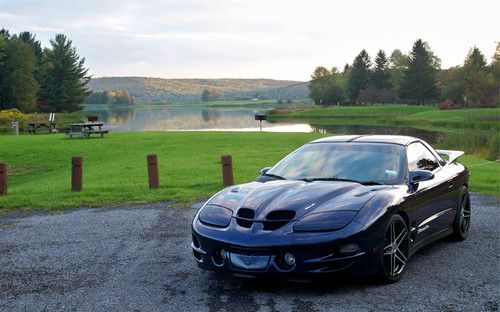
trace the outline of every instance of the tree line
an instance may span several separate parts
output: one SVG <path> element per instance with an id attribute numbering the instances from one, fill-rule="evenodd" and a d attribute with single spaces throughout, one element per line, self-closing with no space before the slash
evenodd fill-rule
<path id="1" fill-rule="evenodd" d="M 94 92 L 86 99 L 85 103 L 90 104 L 107 104 L 126 105 L 135 104 L 135 97 L 129 95 L 128 90 L 106 90 L 108 91 Z"/>
<path id="2" fill-rule="evenodd" d="M 324 106 L 342 104 L 397 103 L 420 104 L 428 104 L 446 100 L 448 106 L 488 107 L 500 105 L 499 95 L 500 77 L 500 44 L 498 44 L 492 60 L 488 63 L 483 53 L 476 47 L 470 49 L 462 65 L 446 69 L 441 69 L 440 60 L 433 52 L 428 44 L 419 38 L 413 45 L 412 49 L 407 56 L 398 49 L 394 50 L 388 58 L 384 50 L 379 50 L 373 64 L 366 50 L 362 50 L 355 58 L 352 64 L 346 64 L 341 72 L 335 67 L 330 70 L 322 66 L 317 67 L 312 74 L 309 84 L 309 96 L 316 104 Z"/>
<path id="3" fill-rule="evenodd" d="M 85 58 L 81 58 L 77 53 L 70 40 L 63 34 L 57 34 L 50 42 L 50 47 L 42 48 L 41 43 L 37 40 L 35 35 L 29 32 L 11 35 L 7 29 L 0 29 L 0 109 L 15 108 L 26 113 L 38 111 L 55 112 L 70 112 L 80 110 L 81 105 L 91 93 L 86 86 L 90 78 L 88 70 L 85 66 Z"/>

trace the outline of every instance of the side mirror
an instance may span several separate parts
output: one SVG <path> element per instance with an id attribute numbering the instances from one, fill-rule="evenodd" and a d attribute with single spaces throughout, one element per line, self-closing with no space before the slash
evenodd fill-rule
<path id="1" fill-rule="evenodd" d="M 260 174 L 262 176 L 266 174 L 272 167 L 263 167 L 265 168 L 261 169 Z"/>
<path id="2" fill-rule="evenodd" d="M 430 180 L 434 178 L 434 174 L 430 171 L 426 170 L 417 170 L 413 171 L 410 171 L 409 174 L 409 180 L 410 184 L 416 184 L 420 182 Z"/>

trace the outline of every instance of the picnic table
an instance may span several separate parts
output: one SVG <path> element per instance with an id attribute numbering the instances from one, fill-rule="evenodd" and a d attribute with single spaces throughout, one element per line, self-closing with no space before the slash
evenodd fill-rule
<path id="1" fill-rule="evenodd" d="M 39 128 L 44 128 L 48 129 L 48 132 L 51 133 L 55 130 L 56 124 L 57 123 L 49 121 L 47 122 L 28 122 L 27 124 L 29 128 L 27 130 L 28 133 L 31 134 L 36 134 L 37 131 L 41 129 Z"/>
<path id="2" fill-rule="evenodd" d="M 70 137 L 71 139 L 74 135 L 78 135 L 84 138 L 89 138 L 91 134 L 100 134 L 101 137 L 110 132 L 108 131 L 110 130 L 102 129 L 103 123 L 101 122 L 86 122 L 88 123 L 83 123 L 69 124 L 70 129 L 67 133 Z"/>

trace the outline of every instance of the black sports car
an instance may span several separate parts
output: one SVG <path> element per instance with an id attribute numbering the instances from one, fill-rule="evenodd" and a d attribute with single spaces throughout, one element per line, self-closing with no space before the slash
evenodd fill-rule
<path id="1" fill-rule="evenodd" d="M 394 282 L 400 279 L 412 254 L 424 245 L 448 235 L 463 241 L 467 237 L 470 224 L 470 205 L 467 168 L 455 161 L 464 152 L 436 150 L 420 139 L 406 136 L 368 136 L 353 135 L 323 138 L 304 145 L 287 156 L 271 168 L 264 168 L 256 181 L 226 188 L 209 199 L 199 211 L 192 223 L 192 248 L 198 267 L 250 277 L 274 275 L 290 278 L 305 278 L 326 273 L 343 272 L 354 274 L 378 273 L 386 282 Z"/>

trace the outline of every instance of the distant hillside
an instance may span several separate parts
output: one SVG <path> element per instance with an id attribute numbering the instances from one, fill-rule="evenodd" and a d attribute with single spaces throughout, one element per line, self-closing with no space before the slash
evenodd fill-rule
<path id="1" fill-rule="evenodd" d="M 308 93 L 307 82 L 265 79 L 170 79 L 139 77 L 105 77 L 92 79 L 88 85 L 93 91 L 116 90 L 127 90 L 130 95 L 135 97 L 140 100 L 150 100 L 154 102 L 165 100 L 175 103 L 192 102 L 201 102 L 201 93 L 205 88 L 215 89 L 221 92 L 220 100 L 228 100 L 249 99 L 255 97 L 262 99 L 304 99 L 308 97 Z"/>

